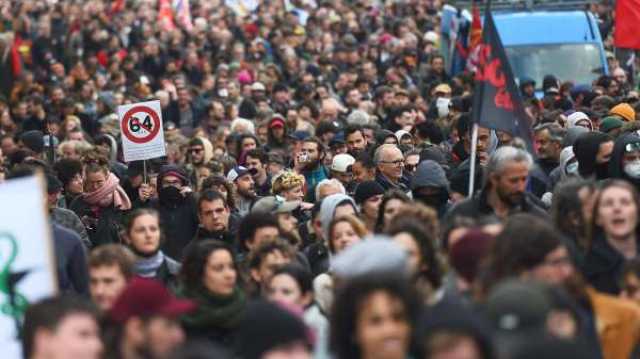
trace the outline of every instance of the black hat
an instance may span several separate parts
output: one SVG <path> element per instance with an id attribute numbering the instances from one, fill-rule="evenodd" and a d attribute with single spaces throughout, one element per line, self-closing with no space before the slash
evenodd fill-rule
<path id="1" fill-rule="evenodd" d="M 374 196 L 384 194 L 384 188 L 380 184 L 375 181 L 366 181 L 359 184 L 356 189 L 354 196 L 354 198 L 357 204 L 361 204 L 370 198 Z"/>
<path id="2" fill-rule="evenodd" d="M 44 135 L 42 131 L 36 130 L 32 130 L 23 133 L 19 139 L 25 146 L 37 154 L 43 153 L 44 148 Z"/>
<path id="3" fill-rule="evenodd" d="M 249 304 L 246 314 L 238 329 L 236 348 L 237 354 L 244 359 L 260 359 L 266 353 L 272 349 L 278 347 L 296 343 L 303 343 L 310 346 L 310 340 L 307 328 L 302 320 L 290 312 L 275 304 L 260 300 Z"/>
<path id="4" fill-rule="evenodd" d="M 183 181 L 183 185 L 188 185 L 189 181 L 188 176 L 184 169 L 176 165 L 165 165 L 161 167 L 157 180 L 158 184 L 161 184 L 164 177 L 171 175 L 176 177 Z"/>

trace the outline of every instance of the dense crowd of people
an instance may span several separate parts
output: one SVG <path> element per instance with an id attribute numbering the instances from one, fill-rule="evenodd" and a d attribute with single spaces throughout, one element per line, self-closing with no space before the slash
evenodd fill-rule
<path id="1" fill-rule="evenodd" d="M 24 318 L 21 338 L 25 358 L 111 358 L 134 359 L 194 358 L 477 359 L 506 358 L 637 358 L 640 339 L 640 122 L 635 67 L 608 55 L 609 72 L 590 84 L 577 84 L 560 73 L 546 75 L 543 85 L 521 78 L 518 85 L 531 120 L 537 154 L 530 154 L 520 138 L 486 128 L 478 128 L 476 159 L 471 159 L 473 73 L 448 74 L 440 42 L 441 1 L 223 1 L 215 0 L 171 1 L 92 0 L 80 1 L 0 0 L 0 181 L 38 174 L 44 174 L 60 295 L 30 304 Z M 124 162 L 117 106 L 158 99 L 161 107 L 167 156 L 146 161 Z M 609 51 L 612 26 L 612 3 L 605 1 L 590 5 Z M 475 177 L 475 193 L 469 193 L 470 177 Z"/>

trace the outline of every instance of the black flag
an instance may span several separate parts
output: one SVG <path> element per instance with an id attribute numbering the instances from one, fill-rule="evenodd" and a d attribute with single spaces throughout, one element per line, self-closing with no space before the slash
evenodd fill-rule
<path id="1" fill-rule="evenodd" d="M 534 153 L 532 138 L 530 118 L 525 111 L 522 99 L 515 83 L 513 74 L 493 19 L 489 5 L 485 12 L 485 20 L 483 28 L 482 41 L 480 45 L 477 70 L 475 77 L 475 92 L 472 113 L 473 122 L 482 127 L 505 131 L 525 141 L 529 152 Z"/>

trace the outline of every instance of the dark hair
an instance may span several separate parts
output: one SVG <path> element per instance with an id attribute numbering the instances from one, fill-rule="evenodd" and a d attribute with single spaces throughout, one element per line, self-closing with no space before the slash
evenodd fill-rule
<path id="1" fill-rule="evenodd" d="M 208 190 L 201 192 L 199 196 L 198 195 L 197 207 L 198 213 L 200 212 L 202 203 L 207 202 L 211 202 L 219 200 L 228 208 L 228 205 L 224 197 L 220 192 L 213 190 Z"/>
<path id="2" fill-rule="evenodd" d="M 472 129 L 471 122 L 471 117 L 469 113 L 462 113 L 458 118 L 455 127 L 458 133 L 458 135 L 461 139 L 468 134 L 470 135 L 471 129 Z"/>
<path id="3" fill-rule="evenodd" d="M 360 132 L 363 137 L 364 137 L 363 129 L 362 126 L 353 124 L 352 125 L 348 125 L 344 130 L 344 138 L 346 139 L 352 134 L 356 132 Z"/>
<path id="4" fill-rule="evenodd" d="M 317 146 L 318 151 L 321 155 L 325 153 L 325 148 L 322 142 L 318 137 L 312 136 L 313 137 L 309 137 L 304 140 L 303 143 L 315 143 Z"/>
<path id="5" fill-rule="evenodd" d="M 214 186 L 222 186 L 226 189 L 227 193 L 226 203 L 229 208 L 235 208 L 235 201 L 234 190 L 233 185 L 222 176 L 212 175 L 214 176 L 210 176 L 203 180 L 201 187 L 202 187 L 201 192 L 212 191 Z"/>
<path id="6" fill-rule="evenodd" d="M 56 172 L 57 176 L 63 184 L 64 187 L 66 187 L 76 175 L 82 173 L 82 162 L 78 160 L 74 159 L 60 159 L 54 166 L 54 171 Z"/>
<path id="7" fill-rule="evenodd" d="M 85 314 L 91 316 L 97 323 L 98 319 L 98 311 L 92 303 L 85 299 L 79 297 L 69 296 L 64 296 L 60 297 L 52 297 L 44 299 L 28 307 L 25 314 L 22 335 L 23 352 L 24 358 L 30 358 L 35 350 L 34 343 L 36 332 L 40 329 L 46 329 L 51 331 L 55 331 L 60 323 L 68 316 L 74 314 Z"/>
<path id="8" fill-rule="evenodd" d="M 415 241 L 420 251 L 421 261 L 418 276 L 427 279 L 434 289 L 438 288 L 442 283 L 442 272 L 441 265 L 438 259 L 438 255 L 434 244 L 435 240 L 434 237 L 425 231 L 425 226 L 419 219 L 412 217 L 401 217 L 397 216 L 386 231 L 389 236 L 394 236 L 401 233 L 408 233 Z"/>
<path id="9" fill-rule="evenodd" d="M 376 232 L 382 232 L 384 228 L 384 213 L 386 206 L 390 200 L 395 199 L 402 201 L 404 203 L 408 203 L 412 200 L 403 192 L 399 190 L 395 189 L 391 189 L 384 194 L 379 208 L 378 215 L 375 228 L 376 228 Z"/>
<path id="10" fill-rule="evenodd" d="M 313 291 L 312 282 L 312 276 L 311 272 L 307 269 L 298 264 L 294 263 L 290 263 L 279 268 L 274 271 L 271 278 L 273 278 L 277 275 L 283 274 L 288 275 L 293 279 L 294 279 L 300 289 L 301 293 L 304 294 L 309 293 Z"/>
<path id="11" fill-rule="evenodd" d="M 421 139 L 425 139 L 429 140 L 431 144 L 437 145 L 443 142 L 445 138 L 443 132 L 434 122 L 430 121 L 426 121 L 416 125 L 416 133 Z"/>
<path id="12" fill-rule="evenodd" d="M 133 277 L 134 271 L 135 255 L 126 247 L 119 244 L 105 244 L 93 249 L 88 256 L 88 265 L 89 269 L 105 266 L 118 266 L 119 270 L 127 280 Z"/>
<path id="13" fill-rule="evenodd" d="M 299 112 L 303 107 L 307 107 L 310 111 L 313 119 L 317 119 L 319 115 L 319 111 L 317 107 L 313 102 L 309 101 L 305 101 L 300 104 L 299 104 L 297 108 Z"/>
<path id="14" fill-rule="evenodd" d="M 259 228 L 270 227 L 279 228 L 278 221 L 274 215 L 270 213 L 251 212 L 242 219 L 238 228 L 237 239 L 240 252 L 241 251 L 247 250 L 246 242 L 252 239 Z"/>
<path id="15" fill-rule="evenodd" d="M 362 312 L 361 307 L 372 294 L 381 291 L 401 301 L 404 308 L 405 319 L 414 330 L 420 315 L 421 303 L 413 288 L 404 279 L 390 275 L 361 277 L 350 280 L 344 287 L 338 289 L 331 312 L 330 350 L 336 355 L 336 359 L 346 359 L 361 358 L 361 349 L 356 341 L 357 335 L 357 325 L 358 317 Z M 415 338 L 412 338 L 411 348 L 415 345 Z"/>
<path id="16" fill-rule="evenodd" d="M 483 286 L 487 293 L 492 286 L 505 278 L 517 276 L 543 263 L 548 254 L 564 244 L 558 232 L 550 223 L 530 214 L 517 214 L 508 218 L 501 233 L 495 239 L 494 244 L 489 252 L 486 263 L 487 277 Z"/>
<path id="17" fill-rule="evenodd" d="M 242 149 L 243 141 L 248 138 L 250 138 L 254 140 L 256 144 L 257 148 L 258 147 L 260 146 L 260 142 L 256 136 L 252 134 L 247 133 L 243 133 L 245 134 L 240 135 L 237 140 L 236 143 L 236 155 L 239 160 L 242 154 Z"/>
<path id="18" fill-rule="evenodd" d="M 375 169 L 376 167 L 373 157 L 370 152 L 366 151 L 363 151 L 358 154 L 356 158 L 355 157 L 356 162 L 360 162 L 363 166 L 364 167 L 368 169 Z"/>
<path id="19" fill-rule="evenodd" d="M 250 253 L 248 260 L 249 268 L 252 269 L 256 269 L 260 267 L 263 261 L 267 255 L 276 251 L 280 251 L 285 257 L 289 257 L 292 260 L 295 256 L 295 251 L 293 247 L 285 240 L 281 239 L 276 239 L 274 240 L 266 241 L 262 243 Z"/>
<path id="20" fill-rule="evenodd" d="M 592 191 L 596 190 L 594 181 L 575 178 L 570 178 L 557 185 L 553 193 L 553 201 L 551 210 L 552 222 L 555 227 L 566 237 L 575 241 L 582 250 L 587 250 L 586 226 L 585 219 L 582 212 L 582 202 L 580 198 L 579 193 L 582 189 L 586 188 Z"/>
<path id="21" fill-rule="evenodd" d="M 179 275 L 180 282 L 189 290 L 197 290 L 203 287 L 202 280 L 207 262 L 210 255 L 215 251 L 224 250 L 230 254 L 234 261 L 235 266 L 235 255 L 233 250 L 230 246 L 223 242 L 215 240 L 203 240 L 190 243 L 185 249 L 183 263 Z"/>
<path id="22" fill-rule="evenodd" d="M 263 149 L 259 148 L 255 148 L 247 152 L 245 158 L 250 157 L 255 158 L 260 160 L 261 164 L 265 165 L 268 161 L 268 155 Z"/>

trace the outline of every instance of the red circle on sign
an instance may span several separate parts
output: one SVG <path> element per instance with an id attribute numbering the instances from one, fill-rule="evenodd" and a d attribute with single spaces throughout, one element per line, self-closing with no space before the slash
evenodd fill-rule
<path id="1" fill-rule="evenodd" d="M 124 116 L 121 123 L 121 127 L 122 131 L 126 138 L 135 143 L 142 144 L 151 141 L 159 132 L 161 124 L 158 116 L 151 108 L 144 106 L 136 106 L 127 111 Z M 146 136 L 142 137 L 137 137 L 133 135 L 130 131 L 128 121 L 136 118 L 133 115 L 140 112 L 143 112 L 149 115 L 153 122 L 153 128 Z"/>

